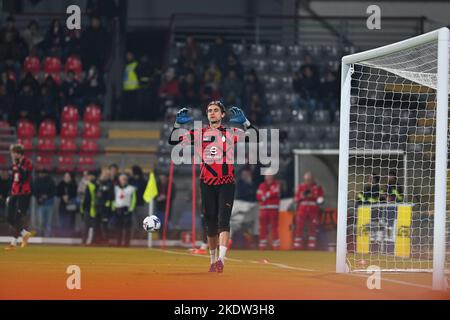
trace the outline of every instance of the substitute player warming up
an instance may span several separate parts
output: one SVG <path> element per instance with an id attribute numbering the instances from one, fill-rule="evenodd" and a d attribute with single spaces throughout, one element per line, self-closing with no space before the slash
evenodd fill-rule
<path id="1" fill-rule="evenodd" d="M 202 211 L 205 221 L 208 245 L 211 258 L 209 272 L 215 272 L 222 273 L 224 268 L 224 261 L 230 236 L 230 220 L 234 199 L 235 187 L 233 159 L 226 161 L 233 155 L 234 145 L 238 139 L 238 135 L 245 132 L 236 128 L 226 128 L 221 124 L 226 114 L 225 106 L 219 101 L 213 101 L 208 104 L 206 111 L 209 125 L 200 129 L 190 130 L 188 134 L 180 136 L 178 140 L 172 140 L 172 134 L 183 124 L 191 123 L 193 119 L 188 114 L 188 109 L 184 108 L 177 113 L 175 124 L 169 138 L 169 144 L 175 145 L 181 142 L 195 145 L 195 140 L 200 142 L 195 151 L 200 157 L 200 184 L 202 204 Z M 242 110 L 233 106 L 230 110 L 232 114 L 230 122 L 243 125 L 245 130 L 252 128 L 256 130 L 245 116 Z M 217 247 L 220 249 L 217 256 Z"/>
<path id="2" fill-rule="evenodd" d="M 12 182 L 9 196 L 6 201 L 8 213 L 8 223 L 14 230 L 13 238 L 9 246 L 6 247 L 5 250 L 15 250 L 20 236 L 22 237 L 21 247 L 26 247 L 31 234 L 27 229 L 27 212 L 29 207 L 31 196 L 31 176 L 33 167 L 31 161 L 24 156 L 24 147 L 18 143 L 10 146 L 10 151 L 12 162 Z"/>

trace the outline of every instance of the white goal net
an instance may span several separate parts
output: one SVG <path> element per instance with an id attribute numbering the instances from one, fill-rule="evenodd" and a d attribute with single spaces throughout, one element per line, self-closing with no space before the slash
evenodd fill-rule
<path id="1" fill-rule="evenodd" d="M 384 47 L 349 56 L 343 58 L 343 75 L 341 101 L 341 122 L 339 184 L 339 205 L 337 272 L 352 271 L 366 271 L 368 266 L 376 266 L 385 271 L 433 272 L 433 288 L 441 290 L 445 286 L 445 274 L 450 268 L 450 222 L 447 203 L 450 199 L 446 181 L 448 173 L 447 157 L 448 147 L 448 133 L 449 54 L 448 29 L 444 28 L 434 32 Z"/>

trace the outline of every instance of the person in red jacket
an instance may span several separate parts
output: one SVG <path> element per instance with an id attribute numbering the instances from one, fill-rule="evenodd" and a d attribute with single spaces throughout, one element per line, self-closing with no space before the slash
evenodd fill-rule
<path id="1" fill-rule="evenodd" d="M 26 219 L 26 215 L 29 207 L 31 196 L 31 176 L 33 168 L 32 163 L 29 159 L 24 157 L 24 147 L 18 143 L 10 146 L 10 151 L 12 162 L 12 180 L 10 192 L 6 202 L 8 209 L 8 222 L 14 230 L 13 240 L 11 241 L 10 245 L 5 248 L 5 250 L 14 250 L 17 245 L 18 239 L 21 235 L 22 239 L 21 247 L 26 247 L 31 234 L 26 228 L 27 224 Z"/>
<path id="2" fill-rule="evenodd" d="M 273 175 L 265 175 L 265 181 L 260 184 L 258 188 L 256 197 L 260 205 L 259 222 L 259 249 L 263 250 L 267 249 L 268 242 L 267 238 L 268 228 L 270 225 L 272 236 L 272 249 L 279 250 L 280 244 L 278 229 L 279 208 L 280 202 L 280 185 Z"/>
<path id="3" fill-rule="evenodd" d="M 305 249 L 305 244 L 303 236 L 305 224 L 308 228 L 308 234 L 307 249 L 315 250 L 317 241 L 316 236 L 317 229 L 319 222 L 320 206 L 318 206 L 324 202 L 324 193 L 322 187 L 316 184 L 310 171 L 304 174 L 304 183 L 299 185 L 296 192 L 295 200 L 297 205 L 297 209 L 295 222 L 296 226 L 295 228 L 294 249 L 301 250 Z"/>

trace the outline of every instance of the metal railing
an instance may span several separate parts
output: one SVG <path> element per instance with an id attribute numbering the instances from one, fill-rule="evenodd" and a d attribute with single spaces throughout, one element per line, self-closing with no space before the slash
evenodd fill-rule
<path id="1" fill-rule="evenodd" d="M 352 45 L 364 49 L 378 46 L 397 41 L 423 33 L 426 17 L 384 17 L 382 30 L 369 30 L 366 26 L 367 16 L 324 16 L 318 17 L 300 16 L 264 15 L 251 16 L 226 14 L 222 15 L 186 13 L 176 13 L 171 16 L 169 25 L 171 32 L 171 42 L 184 40 L 186 36 L 193 35 L 198 41 L 209 42 L 219 35 L 224 36 L 229 42 L 267 43 L 294 44 L 325 44 Z"/>

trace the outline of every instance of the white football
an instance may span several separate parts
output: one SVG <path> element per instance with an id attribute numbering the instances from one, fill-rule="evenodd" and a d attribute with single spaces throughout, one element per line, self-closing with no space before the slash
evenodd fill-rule
<path id="1" fill-rule="evenodd" d="M 153 215 L 146 217 L 143 221 L 143 227 L 146 232 L 153 232 L 160 229 L 161 225 L 161 221 L 160 220 L 157 216 Z"/>

